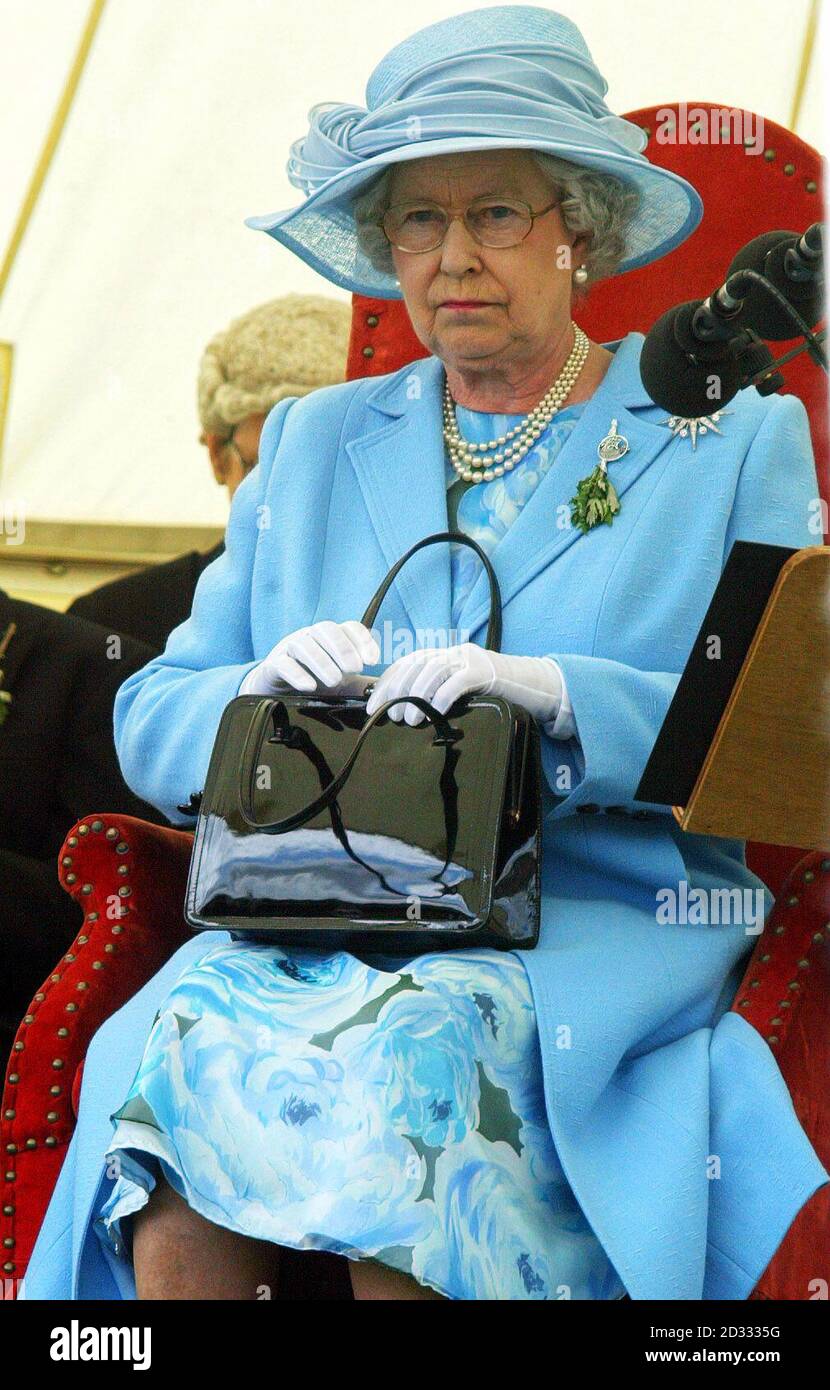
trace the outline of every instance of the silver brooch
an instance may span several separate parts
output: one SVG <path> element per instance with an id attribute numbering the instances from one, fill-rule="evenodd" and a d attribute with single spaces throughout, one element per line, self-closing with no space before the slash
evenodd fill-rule
<path id="1" fill-rule="evenodd" d="M 668 426 L 675 437 L 691 437 L 693 450 L 696 449 L 697 438 L 698 434 L 703 435 L 710 431 L 722 435 L 723 431 L 718 428 L 717 423 L 723 416 L 733 414 L 731 410 L 721 410 L 708 415 L 703 415 L 696 417 L 684 417 L 677 415 L 673 415 L 660 423 Z"/>

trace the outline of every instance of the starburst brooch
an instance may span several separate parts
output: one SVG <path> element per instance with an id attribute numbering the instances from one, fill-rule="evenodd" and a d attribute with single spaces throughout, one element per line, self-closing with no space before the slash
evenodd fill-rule
<path id="1" fill-rule="evenodd" d="M 722 436 L 723 431 L 718 428 L 717 423 L 723 416 L 733 414 L 731 410 L 721 410 L 708 415 L 703 415 L 696 417 L 685 417 L 677 415 L 673 415 L 660 423 L 668 426 L 675 437 L 691 437 L 693 450 L 696 449 L 697 438 L 698 434 L 703 435 L 711 431 Z"/>

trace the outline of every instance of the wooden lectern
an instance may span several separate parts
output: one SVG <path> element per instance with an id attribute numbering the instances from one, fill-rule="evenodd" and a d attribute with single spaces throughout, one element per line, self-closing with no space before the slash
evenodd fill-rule
<path id="1" fill-rule="evenodd" d="M 813 849 L 830 849 L 830 547 L 818 546 L 797 550 L 738 541 L 733 548 L 636 794 L 638 800 L 671 804 L 680 827 L 690 832 Z"/>

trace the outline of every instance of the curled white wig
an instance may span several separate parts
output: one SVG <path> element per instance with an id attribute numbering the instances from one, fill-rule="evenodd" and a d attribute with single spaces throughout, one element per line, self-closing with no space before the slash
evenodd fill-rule
<path id="1" fill-rule="evenodd" d="M 203 431 L 228 440 L 235 425 L 252 415 L 265 414 L 279 401 L 290 396 L 302 396 L 317 388 L 344 381 L 351 320 L 350 302 L 316 295 L 290 294 L 263 304 L 234 320 L 227 329 L 214 336 L 202 356 L 198 376 L 198 412 Z"/>

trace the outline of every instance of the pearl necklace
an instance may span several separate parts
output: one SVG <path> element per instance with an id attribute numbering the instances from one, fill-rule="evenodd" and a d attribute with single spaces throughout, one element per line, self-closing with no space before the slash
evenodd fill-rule
<path id="1" fill-rule="evenodd" d="M 573 322 L 575 339 L 573 348 L 560 374 L 534 409 L 504 435 L 494 440 L 477 443 L 464 440 L 458 427 L 455 403 L 445 376 L 443 407 L 443 436 L 454 468 L 461 478 L 469 482 L 489 481 L 513 469 L 529 451 L 568 397 L 587 359 L 590 342 L 581 328 Z M 489 454 L 493 457 L 475 457 Z"/>

